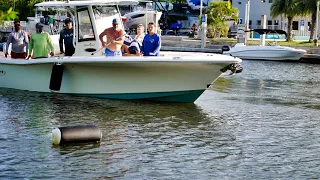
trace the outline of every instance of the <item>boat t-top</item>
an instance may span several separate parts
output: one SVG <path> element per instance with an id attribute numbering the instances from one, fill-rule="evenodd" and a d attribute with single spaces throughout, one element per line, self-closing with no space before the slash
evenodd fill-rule
<path id="1" fill-rule="evenodd" d="M 118 5 L 128 5 L 137 4 L 139 1 L 131 0 L 96 0 L 92 1 L 58 1 L 44 2 L 36 4 L 37 7 L 57 8 L 57 7 L 66 9 L 73 22 L 74 33 L 73 42 L 75 49 L 75 54 L 71 57 L 56 57 L 33 59 L 29 60 L 0 57 L 0 87 L 31 91 L 45 93 L 58 93 L 82 96 L 116 99 L 137 99 L 161 101 L 182 102 L 193 102 L 224 72 L 229 69 L 235 72 L 235 68 L 241 61 L 241 59 L 229 56 L 217 54 L 195 53 L 167 52 L 164 56 L 154 57 L 129 56 L 125 57 L 106 57 L 104 56 L 100 41 L 98 37 L 101 32 L 112 25 L 112 19 L 121 17 L 119 11 Z M 58 38 L 58 35 L 51 35 L 52 39 Z M 57 53 L 60 48 L 55 47 Z"/>

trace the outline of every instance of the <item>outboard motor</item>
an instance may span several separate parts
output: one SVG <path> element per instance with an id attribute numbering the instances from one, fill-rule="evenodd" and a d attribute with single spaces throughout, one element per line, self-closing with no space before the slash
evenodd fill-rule
<path id="1" fill-rule="evenodd" d="M 230 51 L 231 47 L 230 49 L 230 46 L 224 46 L 223 45 L 221 54 L 223 54 L 224 51 Z"/>

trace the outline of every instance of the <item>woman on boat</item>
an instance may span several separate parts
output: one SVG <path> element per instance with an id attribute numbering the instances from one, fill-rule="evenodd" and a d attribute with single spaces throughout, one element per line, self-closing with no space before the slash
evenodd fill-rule
<path id="1" fill-rule="evenodd" d="M 140 56 L 140 48 L 139 44 L 136 39 L 132 39 L 131 36 L 127 35 L 126 35 L 124 39 L 124 43 L 121 48 L 122 54 L 124 56 Z"/>
<path id="2" fill-rule="evenodd" d="M 137 27 L 137 34 L 134 39 L 138 42 L 141 47 L 142 45 L 142 43 L 145 36 L 144 30 L 144 26 L 141 24 L 140 23 Z"/>

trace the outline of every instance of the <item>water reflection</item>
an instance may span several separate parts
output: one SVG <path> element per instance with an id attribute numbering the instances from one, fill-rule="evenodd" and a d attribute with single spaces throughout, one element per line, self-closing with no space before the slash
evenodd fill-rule
<path id="1" fill-rule="evenodd" d="M 318 177 L 320 164 L 319 153 L 320 124 L 319 120 L 320 94 L 319 66 L 312 66 L 291 63 L 243 61 L 244 71 L 234 76 L 224 75 L 193 104 L 143 102 L 145 101 L 123 101 L 78 97 L 65 95 L 36 93 L 0 88 L 0 177 L 5 178 L 33 179 L 56 178 L 71 179 L 81 174 L 81 178 L 96 179 L 116 178 L 121 179 L 161 179 L 165 177 L 169 179 L 237 179 L 242 176 L 251 179 L 299 179 Z M 58 146 L 53 146 L 51 140 L 51 132 L 55 127 L 64 126 L 82 125 L 85 124 L 94 124 L 100 127 L 103 137 L 101 143 L 89 143 Z"/>
<path id="2" fill-rule="evenodd" d="M 87 177 L 121 177 L 129 172 L 133 174 L 141 172 L 140 166 L 144 167 L 143 174 L 151 174 L 154 169 L 162 165 L 165 175 L 171 168 L 181 168 L 188 166 L 195 170 L 199 167 L 191 165 L 193 161 L 200 163 L 210 162 L 212 158 L 225 158 L 241 151 L 237 149 L 227 149 L 223 151 L 218 149 L 223 149 L 235 140 L 234 136 L 220 131 L 221 123 L 225 117 L 218 115 L 210 115 L 197 104 L 163 103 L 136 101 L 125 101 L 107 100 L 51 94 L 43 94 L 13 90 L 8 91 L 1 89 L 1 94 L 7 98 L 1 99 L 2 103 L 1 111 L 8 112 L 3 119 L 9 119 L 5 127 L 14 132 L 9 138 L 18 142 L 10 145 L 20 150 L 13 153 L 20 156 L 16 162 L 29 168 L 19 168 L 22 173 L 30 170 L 45 173 L 50 177 L 57 170 L 61 172 L 68 172 L 65 179 L 82 171 L 97 172 L 97 176 L 91 175 Z M 102 141 L 98 144 L 86 144 L 56 147 L 51 144 L 51 131 L 56 127 L 61 126 L 80 125 L 83 124 L 96 124 L 101 128 L 103 135 Z M 175 157 L 176 164 L 165 166 L 164 163 Z M 40 163 L 46 167 L 40 168 L 32 168 L 31 164 Z M 206 153 L 207 158 L 200 160 L 196 158 Z M 5 154 L 4 159 L 10 158 L 8 154 L 3 152 Z M 30 151 L 35 154 L 30 155 L 25 151 Z M 10 143 L 5 139 L 6 146 Z M 24 129 L 19 131 L 13 128 Z M 155 175 L 161 177 L 161 173 Z M 21 135 L 16 137 L 17 133 Z"/>
<path id="3" fill-rule="evenodd" d="M 319 101 L 320 93 L 320 80 L 315 77 L 319 76 L 320 66 L 310 65 L 306 64 L 300 65 L 293 63 L 262 61 L 260 62 L 244 61 L 243 65 L 245 69 L 244 72 L 235 76 L 231 76 L 224 75 L 215 82 L 211 89 L 219 92 L 228 93 L 237 93 L 237 96 L 232 96 L 232 99 L 247 101 L 253 103 L 262 103 L 281 104 L 285 106 L 295 106 L 316 109 L 320 109 Z"/>

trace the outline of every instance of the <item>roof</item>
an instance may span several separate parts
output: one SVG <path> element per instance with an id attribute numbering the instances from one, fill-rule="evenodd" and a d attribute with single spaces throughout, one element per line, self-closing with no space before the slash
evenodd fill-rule
<path id="1" fill-rule="evenodd" d="M 280 34 L 285 34 L 287 37 L 287 33 L 285 31 L 281 30 L 264 29 L 252 29 L 250 30 L 249 31 L 249 32 L 254 31 L 252 32 L 256 32 L 261 35 L 262 34 L 273 34 L 271 33 Z"/>
<path id="2" fill-rule="evenodd" d="M 68 7 L 80 6 L 97 5 L 105 5 L 103 4 L 112 5 L 131 5 L 138 4 L 138 0 L 96 0 L 90 1 L 87 0 L 83 1 L 68 1 L 70 2 L 64 1 L 52 1 L 39 3 L 35 4 L 35 6 L 42 7 Z"/>

